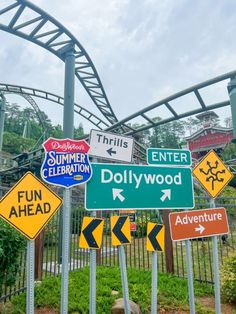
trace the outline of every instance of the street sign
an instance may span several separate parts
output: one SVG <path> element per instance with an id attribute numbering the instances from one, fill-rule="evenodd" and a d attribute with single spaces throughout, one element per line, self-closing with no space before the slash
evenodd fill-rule
<path id="1" fill-rule="evenodd" d="M 190 168 L 157 167 L 139 165 L 105 164 L 97 164 L 92 164 L 93 176 L 86 186 L 85 199 L 85 208 L 89 210 L 100 209 L 128 209 L 132 208 L 139 209 L 150 209 L 193 208 L 194 204 L 192 177 Z"/>
<path id="2" fill-rule="evenodd" d="M 7 222 L 29 239 L 31 240 L 35 239 L 40 232 L 56 212 L 63 201 L 51 190 L 36 177 L 31 172 L 27 172 L 0 201 L 0 216 Z"/>
<path id="3" fill-rule="evenodd" d="M 130 223 L 128 216 L 112 216 L 110 219 L 111 227 L 111 231 L 112 245 L 115 246 L 129 244 L 131 243 Z"/>
<path id="4" fill-rule="evenodd" d="M 120 215 L 129 216 L 130 222 L 130 231 L 131 231 L 135 232 L 136 230 L 136 211 L 134 210 L 120 210 Z"/>
<path id="5" fill-rule="evenodd" d="M 159 165 L 176 166 L 174 167 L 181 166 L 191 166 L 192 162 L 191 158 L 191 154 L 189 150 L 175 149 L 155 148 L 148 148 L 147 151 L 147 163 L 151 165 Z"/>
<path id="6" fill-rule="evenodd" d="M 79 247 L 87 249 L 100 249 L 102 241 L 102 237 L 104 224 L 104 220 L 102 219 L 90 217 L 84 217 L 83 220 L 80 238 L 79 245 Z"/>
<path id="7" fill-rule="evenodd" d="M 114 160 L 118 160 L 126 162 L 132 162 L 132 156 L 134 140 L 130 137 L 119 135 L 118 134 L 95 130 L 91 130 L 90 137 L 90 150 L 89 155 Z"/>
<path id="8" fill-rule="evenodd" d="M 43 164 L 41 168 L 41 176 L 43 180 L 50 184 L 64 187 L 69 188 L 76 185 L 82 184 L 86 182 L 90 179 L 92 175 L 91 166 L 89 162 L 88 151 L 90 147 L 85 140 L 79 140 L 79 141 L 68 139 L 57 139 L 50 137 L 43 144 L 45 152 L 45 158 Z"/>
<path id="9" fill-rule="evenodd" d="M 147 251 L 155 252 L 153 251 L 164 251 L 165 243 L 165 226 L 163 225 L 158 224 L 150 222 L 148 222 L 147 227 L 147 241 L 146 243 Z"/>
<path id="10" fill-rule="evenodd" d="M 191 211 L 170 213 L 169 218 L 170 224 L 171 236 L 173 241 L 185 240 L 195 238 L 199 238 L 224 234 L 228 234 L 229 230 L 227 215 L 225 208 L 214 208 L 210 209 L 196 210 Z"/>
<path id="11" fill-rule="evenodd" d="M 212 149 L 201 161 L 193 170 L 193 174 L 207 192 L 214 198 L 218 196 L 223 189 L 229 182 L 233 177 L 233 175 L 214 151 Z"/>

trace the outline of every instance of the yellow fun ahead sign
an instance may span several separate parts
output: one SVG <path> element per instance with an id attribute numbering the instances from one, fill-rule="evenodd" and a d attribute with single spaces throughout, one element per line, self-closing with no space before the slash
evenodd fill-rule
<path id="1" fill-rule="evenodd" d="M 39 233 L 56 212 L 63 201 L 51 190 L 36 177 L 31 172 L 27 172 L 3 198 L 0 202 L 0 217 L 10 224 L 30 240 L 35 239 Z"/>
<path id="2" fill-rule="evenodd" d="M 193 170 L 193 174 L 203 187 L 213 198 L 217 197 L 222 190 L 229 182 L 233 177 L 233 175 L 214 151 L 212 149 Z"/>

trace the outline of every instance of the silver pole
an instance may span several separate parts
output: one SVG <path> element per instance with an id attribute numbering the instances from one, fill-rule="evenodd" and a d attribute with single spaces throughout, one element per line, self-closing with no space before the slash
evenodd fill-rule
<path id="1" fill-rule="evenodd" d="M 70 230 L 71 206 L 71 189 L 64 189 L 63 195 L 62 224 L 62 265 L 61 288 L 61 307 L 60 314 L 68 314 L 68 288 L 69 252 Z M 73 138 L 74 128 L 74 87 L 75 65 L 74 47 L 69 47 L 65 57 L 65 74 L 64 97 L 63 126 L 64 138 Z"/>
<path id="2" fill-rule="evenodd" d="M 129 295 L 128 285 L 127 274 L 125 256 L 124 248 L 121 244 L 118 248 L 119 260 L 121 274 L 122 286 L 123 293 L 124 303 L 125 314 L 130 314 L 130 310 Z"/>
<path id="3" fill-rule="evenodd" d="M 195 305 L 194 290 L 193 277 L 192 264 L 192 260 L 191 245 L 190 240 L 185 240 L 186 252 L 186 259 L 188 278 L 188 284 L 189 298 L 190 314 L 195 314 Z"/>
<path id="4" fill-rule="evenodd" d="M 5 97 L 0 93 L 0 152 L 2 151 L 3 141 L 4 125 L 5 119 L 6 103 Z"/>
<path id="5" fill-rule="evenodd" d="M 185 240 L 186 254 L 186 260 L 188 279 L 188 288 L 189 300 L 190 314 L 195 314 L 195 305 L 194 288 L 193 277 L 193 273 L 192 269 L 193 269 L 192 263 L 192 259 L 191 244 L 190 240 Z M 184 210 L 187 211 L 187 210 L 188 209 Z"/>
<path id="6" fill-rule="evenodd" d="M 33 240 L 28 240 L 27 243 L 27 292 L 26 309 L 26 313 L 29 314 L 34 314 L 34 276 L 35 256 L 35 241 Z"/>
<path id="7" fill-rule="evenodd" d="M 217 236 L 213 236 L 212 238 L 213 248 L 213 254 L 214 272 L 214 282 L 215 300 L 215 312 L 216 314 L 220 314 L 221 312 L 221 303 L 220 284 L 219 263 L 218 254 L 218 249 Z M 216 208 L 215 201 L 212 197 L 210 200 L 210 207 L 212 208 Z"/>
<path id="8" fill-rule="evenodd" d="M 90 301 L 89 314 L 96 314 L 96 250 L 94 249 L 90 249 Z M 92 214 L 93 217 L 96 217 L 96 211 L 93 211 Z"/>
<path id="9" fill-rule="evenodd" d="M 158 256 L 156 251 L 152 253 L 152 289 L 151 306 L 151 314 L 157 314 L 157 290 L 158 272 Z"/>

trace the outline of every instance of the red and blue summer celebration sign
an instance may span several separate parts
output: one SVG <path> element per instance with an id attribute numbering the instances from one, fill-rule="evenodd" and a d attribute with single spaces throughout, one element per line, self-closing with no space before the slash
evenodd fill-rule
<path id="1" fill-rule="evenodd" d="M 68 188 L 77 185 L 82 184 L 86 182 L 91 178 L 92 174 L 92 170 L 91 166 L 89 162 L 88 152 L 90 147 L 85 140 L 81 140 L 77 141 L 66 138 L 67 139 L 57 139 L 50 137 L 43 144 L 45 152 L 45 158 L 41 168 L 41 176 L 43 180 L 50 184 L 51 184 Z"/>

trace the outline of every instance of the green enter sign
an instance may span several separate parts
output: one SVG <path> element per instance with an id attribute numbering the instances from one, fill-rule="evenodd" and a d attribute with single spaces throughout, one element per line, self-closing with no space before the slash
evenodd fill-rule
<path id="1" fill-rule="evenodd" d="M 148 148 L 147 151 L 147 162 L 148 164 L 157 165 L 165 165 L 170 166 L 172 165 L 177 167 L 180 166 L 191 166 L 191 154 L 189 150 L 173 149 L 152 148 Z"/>
<path id="2" fill-rule="evenodd" d="M 140 165 L 106 164 L 97 164 L 92 164 L 93 175 L 90 181 L 86 184 L 85 199 L 85 206 L 87 210 L 99 209 L 103 210 L 114 209 L 128 209 L 132 208 L 137 209 L 175 209 L 194 208 L 193 187 L 191 169 L 187 168 L 161 167 L 144 166 Z"/>

